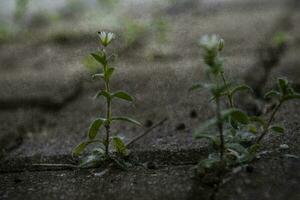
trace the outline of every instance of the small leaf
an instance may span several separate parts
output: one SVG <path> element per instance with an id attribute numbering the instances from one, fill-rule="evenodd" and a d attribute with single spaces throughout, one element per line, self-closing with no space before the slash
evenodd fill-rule
<path id="1" fill-rule="evenodd" d="M 248 90 L 252 92 L 253 91 L 252 88 L 247 85 L 243 84 L 241 85 L 235 86 L 231 91 L 231 95 L 233 95 L 237 92 L 239 91 L 243 91 Z"/>
<path id="2" fill-rule="evenodd" d="M 123 91 L 119 91 L 114 93 L 113 93 L 111 97 L 114 98 L 115 97 L 128 101 L 132 102 L 133 100 L 133 98 L 127 93 Z"/>
<path id="3" fill-rule="evenodd" d="M 117 153 L 123 155 L 123 156 L 127 156 L 128 154 L 127 148 L 126 147 L 124 143 L 119 137 L 115 136 L 114 138 L 113 136 L 113 142 L 115 149 Z"/>
<path id="4" fill-rule="evenodd" d="M 244 112 L 240 110 L 237 109 L 230 113 L 232 119 L 237 122 L 241 123 L 242 124 L 247 124 L 249 123 L 249 119 L 248 115 Z"/>
<path id="5" fill-rule="evenodd" d="M 215 97 L 219 97 L 223 96 L 228 95 L 228 90 L 232 84 L 233 83 L 228 83 L 225 85 L 220 86 L 222 87 L 216 87 L 218 86 L 214 85 L 211 87 L 211 91 Z"/>
<path id="6" fill-rule="evenodd" d="M 99 118 L 95 120 L 91 123 L 88 134 L 89 139 L 91 140 L 95 138 L 99 130 L 102 125 L 106 120 L 107 119 Z"/>
<path id="7" fill-rule="evenodd" d="M 257 133 L 258 131 L 256 127 L 252 125 L 249 125 L 248 128 L 249 132 L 253 133 Z"/>
<path id="8" fill-rule="evenodd" d="M 100 166 L 105 160 L 105 156 L 103 150 L 102 152 L 98 151 L 93 151 L 90 155 L 84 156 L 80 161 L 80 168 L 95 168 Z"/>
<path id="9" fill-rule="evenodd" d="M 87 142 L 83 142 L 78 145 L 73 149 L 72 154 L 73 156 L 77 156 L 77 155 L 81 154 L 82 150 L 83 152 L 84 150 L 88 144 Z"/>
<path id="10" fill-rule="evenodd" d="M 99 55 L 95 54 L 96 53 L 91 53 L 91 56 L 100 63 L 104 66 L 107 64 L 106 56 L 103 52 L 99 52 Z"/>
<path id="11" fill-rule="evenodd" d="M 284 128 L 280 126 L 272 126 L 268 129 L 270 129 L 275 132 L 281 134 L 285 133 L 284 132 Z"/>
<path id="12" fill-rule="evenodd" d="M 274 90 L 272 90 L 270 91 L 266 93 L 265 93 L 264 97 L 265 99 L 277 96 L 280 96 L 280 93 Z"/>
<path id="13" fill-rule="evenodd" d="M 212 130 L 212 126 L 213 126 L 217 125 L 218 121 L 216 117 L 213 118 L 203 123 L 198 127 L 194 133 L 194 136 L 197 137 L 199 135 L 203 134 L 207 134 L 208 130 L 207 132 L 208 129 Z M 226 110 L 221 112 L 221 119 L 222 121 L 226 120 L 230 117 L 232 113 L 237 112 L 241 112 L 240 110 L 236 109 L 228 109 Z M 243 118 L 244 120 L 243 122 L 247 120 Z M 235 121 L 237 120 L 233 118 Z M 237 122 L 239 122 L 238 120 Z M 209 132 L 211 132 L 210 130 Z"/>
<path id="14" fill-rule="evenodd" d="M 283 95 L 287 94 L 288 82 L 288 80 L 284 78 L 278 78 L 278 83 L 280 90 L 281 94 Z"/>
<path id="15" fill-rule="evenodd" d="M 93 143 L 97 143 L 97 142 L 101 143 L 101 141 L 99 140 L 87 140 L 89 141 L 85 141 L 76 146 L 73 150 L 72 153 L 73 156 L 77 156 L 81 154 L 89 144 Z"/>
<path id="16" fill-rule="evenodd" d="M 114 71 L 114 68 L 112 67 L 108 67 L 106 73 L 106 78 L 109 79 L 110 79 L 110 78 Z"/>
<path id="17" fill-rule="evenodd" d="M 244 153 L 246 150 L 241 144 L 237 143 L 227 143 L 226 146 L 227 148 L 232 149 L 238 152 L 239 153 Z"/>
<path id="18" fill-rule="evenodd" d="M 128 117 L 119 116 L 117 117 L 112 117 L 111 120 L 114 121 L 114 120 L 123 121 L 129 122 L 137 125 L 141 126 L 143 125 L 139 122 L 135 120 Z"/>
<path id="19" fill-rule="evenodd" d="M 212 142 L 216 142 L 218 139 L 218 137 L 214 135 L 210 134 L 201 133 L 193 135 L 196 137 L 194 138 L 203 138 L 211 140 Z"/>
<path id="20" fill-rule="evenodd" d="M 95 98 L 98 98 L 99 96 L 103 96 L 107 99 L 111 99 L 111 97 L 110 93 L 109 93 L 105 91 L 99 91 L 95 96 Z"/>

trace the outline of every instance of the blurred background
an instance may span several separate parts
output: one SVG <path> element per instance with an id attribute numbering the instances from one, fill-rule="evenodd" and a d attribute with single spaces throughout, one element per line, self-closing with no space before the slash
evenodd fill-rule
<path id="1" fill-rule="evenodd" d="M 100 81 L 92 81 L 90 75 L 100 68 L 88 54 L 96 51 L 100 44 L 97 37 L 97 31 L 106 30 L 114 32 L 117 36 L 109 51 L 118 55 L 113 64 L 117 69 L 112 82 L 114 90 L 126 90 L 137 98 L 133 106 L 122 102 L 115 105 L 114 112 L 134 116 L 144 123 L 146 127 L 167 116 L 170 120 L 151 137 L 146 138 L 138 148 L 180 148 L 203 144 L 192 138 L 191 133 L 195 126 L 212 115 L 206 94 L 190 94 L 186 91 L 193 83 L 205 81 L 205 67 L 201 59 L 198 41 L 202 35 L 216 33 L 225 39 L 224 57 L 226 73 L 228 77 L 241 82 L 246 82 L 257 90 L 257 94 L 274 86 L 276 77 L 285 76 L 291 80 L 295 86 L 299 88 L 300 16 L 298 0 L 0 0 L 0 144 L 2 152 L 14 155 L 29 155 L 68 154 L 73 147 L 86 136 L 86 132 L 90 122 L 104 112 L 103 100 L 95 101 L 92 97 L 102 86 Z M 114 134 L 122 134 L 126 139 L 142 131 L 127 125 L 116 125 Z"/>

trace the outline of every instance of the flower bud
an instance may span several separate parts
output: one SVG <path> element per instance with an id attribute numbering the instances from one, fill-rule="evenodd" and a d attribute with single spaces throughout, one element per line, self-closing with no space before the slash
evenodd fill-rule
<path id="1" fill-rule="evenodd" d="M 110 32 L 106 32 L 102 31 L 100 32 L 98 32 L 99 38 L 100 36 L 100 41 L 102 44 L 102 45 L 106 47 L 107 46 L 111 43 L 112 39 L 114 39 L 114 34 Z"/>
<path id="2" fill-rule="evenodd" d="M 218 50 L 221 51 L 222 51 L 222 50 L 224 47 L 224 40 L 221 38 L 219 41 Z"/>

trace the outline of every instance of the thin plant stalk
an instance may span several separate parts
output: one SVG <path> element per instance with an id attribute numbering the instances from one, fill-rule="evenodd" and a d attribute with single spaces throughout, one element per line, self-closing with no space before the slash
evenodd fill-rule
<path id="1" fill-rule="evenodd" d="M 268 132 L 270 126 L 275 117 L 276 114 L 281 106 L 283 102 L 281 100 L 277 106 L 276 106 L 271 115 L 264 130 L 260 136 L 258 138 L 256 142 L 256 144 L 260 143 L 260 142 Z"/>
<path id="2" fill-rule="evenodd" d="M 220 160 L 223 160 L 224 150 L 224 141 L 223 128 L 223 124 L 221 115 L 220 104 L 220 100 L 218 96 L 216 99 L 216 111 L 218 123 L 219 134 L 220 140 Z"/>
<path id="3" fill-rule="evenodd" d="M 110 131 L 111 115 L 111 100 L 112 99 L 108 98 L 106 100 L 107 105 L 106 112 L 106 116 L 107 122 L 105 126 L 106 131 L 105 146 L 105 156 L 108 157 L 109 151 L 109 143 Z M 105 77 L 105 91 L 108 93 L 110 93 L 110 87 L 108 78 Z M 105 65 L 104 68 L 105 72 L 107 69 L 107 65 Z"/>
<path id="4" fill-rule="evenodd" d="M 231 108 L 234 108 L 233 98 L 231 93 L 230 93 L 228 88 L 228 84 L 224 76 L 224 74 L 225 73 L 221 72 L 221 77 L 223 81 L 224 85 L 226 88 L 228 94 L 227 95 L 229 103 Z"/>

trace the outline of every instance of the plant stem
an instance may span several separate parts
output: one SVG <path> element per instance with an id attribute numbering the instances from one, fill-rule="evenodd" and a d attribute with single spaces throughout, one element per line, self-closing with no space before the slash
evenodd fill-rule
<path id="1" fill-rule="evenodd" d="M 224 151 L 225 147 L 224 149 L 224 143 L 223 128 L 223 124 L 221 115 L 220 106 L 220 100 L 218 96 L 216 99 L 216 111 L 218 123 L 219 134 L 220 140 L 220 160 L 223 160 Z"/>
<path id="2" fill-rule="evenodd" d="M 109 157 L 109 143 L 110 131 L 111 115 L 111 99 L 109 98 L 107 98 L 107 103 L 106 116 L 107 124 L 105 126 L 106 131 L 105 146 L 105 156 L 108 157 Z M 109 93 L 110 93 L 109 81 L 110 80 L 105 77 L 105 91 Z M 104 66 L 105 73 L 106 75 L 107 66 Z"/>
<path id="3" fill-rule="evenodd" d="M 232 108 L 234 107 L 233 98 L 228 88 L 228 85 L 226 80 L 224 76 L 224 74 L 222 71 L 221 76 L 221 77 L 226 88 L 228 94 L 227 95 L 231 109 Z"/>
<path id="4" fill-rule="evenodd" d="M 270 126 L 277 112 L 281 106 L 283 102 L 284 101 L 280 100 L 279 104 L 276 106 L 271 115 L 264 130 L 261 135 L 260 135 L 256 141 L 256 144 L 260 143 L 260 142 L 268 132 Z"/>

